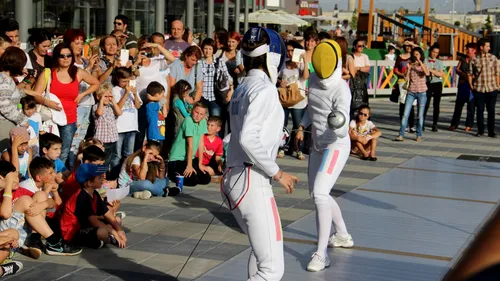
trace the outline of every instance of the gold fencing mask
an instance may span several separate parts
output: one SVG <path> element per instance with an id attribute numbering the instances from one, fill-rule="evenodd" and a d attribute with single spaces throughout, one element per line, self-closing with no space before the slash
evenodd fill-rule
<path id="1" fill-rule="evenodd" d="M 342 57 L 341 49 L 337 42 L 333 40 L 325 40 L 316 46 L 313 52 L 312 57 L 312 62 L 314 69 L 316 73 L 319 78 L 324 79 L 329 78 L 333 74 L 336 69 L 338 65 L 339 61 Z"/>

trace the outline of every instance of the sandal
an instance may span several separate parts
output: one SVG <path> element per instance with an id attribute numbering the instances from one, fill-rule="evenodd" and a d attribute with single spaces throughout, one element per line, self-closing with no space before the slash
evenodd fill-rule
<path id="1" fill-rule="evenodd" d="M 285 157 L 285 153 L 284 150 L 279 150 L 278 155 L 277 153 L 277 158 L 284 158 Z"/>
<path id="2" fill-rule="evenodd" d="M 303 152 L 299 151 L 297 153 L 297 159 L 300 160 L 305 160 L 305 155 L 304 157 Z"/>
<path id="3" fill-rule="evenodd" d="M 379 159 L 376 157 L 369 157 L 369 159 L 367 160 L 372 161 L 376 161 Z"/>

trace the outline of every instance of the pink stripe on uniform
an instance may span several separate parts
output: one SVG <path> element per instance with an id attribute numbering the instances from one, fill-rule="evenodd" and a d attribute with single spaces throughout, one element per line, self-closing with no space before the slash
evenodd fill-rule
<path id="1" fill-rule="evenodd" d="M 330 163 L 328 170 L 328 172 L 327 173 L 331 175 L 333 171 L 337 161 L 339 154 L 339 150 L 334 150 L 334 152 L 331 160 Z"/>
<path id="2" fill-rule="evenodd" d="M 274 220 L 276 237 L 276 241 L 281 241 L 282 239 L 282 232 L 281 223 L 277 207 L 274 196 L 269 199 L 271 200 L 271 204 L 273 215 Z"/>

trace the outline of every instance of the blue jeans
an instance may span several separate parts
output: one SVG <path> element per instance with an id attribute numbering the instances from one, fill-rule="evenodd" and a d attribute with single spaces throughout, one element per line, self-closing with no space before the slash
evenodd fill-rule
<path id="1" fill-rule="evenodd" d="M 90 122 L 91 111 L 92 107 L 90 106 L 77 106 L 77 122 L 76 124 L 77 128 L 72 141 L 69 157 L 68 169 L 71 170 L 74 166 L 80 143 L 80 142 L 84 140 L 88 130 Z"/>
<path id="2" fill-rule="evenodd" d="M 134 152 L 134 147 L 136 135 L 136 131 L 131 132 L 119 133 L 119 138 L 116 144 L 116 146 L 112 162 L 111 163 L 112 167 L 118 166 L 120 163 L 121 159 L 124 159 L 130 155 Z"/>
<path id="3" fill-rule="evenodd" d="M 76 131 L 77 127 L 76 123 L 71 123 L 73 124 L 68 124 L 64 126 L 60 126 L 58 127 L 60 135 L 61 138 L 63 142 L 62 147 L 60 158 L 62 162 L 66 165 L 66 162 L 68 158 L 72 143 L 74 135 Z"/>
<path id="4" fill-rule="evenodd" d="M 153 196 L 162 196 L 164 193 L 164 188 L 168 186 L 168 181 L 167 177 L 162 179 L 156 179 L 155 183 L 152 183 L 152 182 L 148 180 L 134 181 L 131 183 L 130 190 L 131 195 L 135 192 L 147 190 L 151 192 Z"/>
<path id="5" fill-rule="evenodd" d="M 291 113 L 293 126 L 292 131 L 290 135 L 290 146 L 289 153 L 293 152 L 294 151 L 303 151 L 304 143 L 304 142 L 299 143 L 298 145 L 299 146 L 295 145 L 295 133 L 305 113 L 306 109 L 306 108 L 301 109 L 289 108 L 284 108 L 285 119 L 284 120 L 284 127 L 287 127 L 288 123 L 289 113 Z"/>
<path id="6" fill-rule="evenodd" d="M 221 116 L 221 108 L 217 103 L 216 101 L 208 101 L 208 106 L 209 116 Z"/>
<path id="7" fill-rule="evenodd" d="M 403 117 L 401 121 L 400 136 L 404 136 L 406 127 L 407 127 L 408 120 L 413 103 L 417 99 L 418 117 L 417 129 L 416 136 L 422 136 L 422 131 L 424 120 L 424 114 L 427 97 L 426 92 L 417 92 L 419 93 L 408 92 L 406 97 L 405 104 L 405 108 Z"/>

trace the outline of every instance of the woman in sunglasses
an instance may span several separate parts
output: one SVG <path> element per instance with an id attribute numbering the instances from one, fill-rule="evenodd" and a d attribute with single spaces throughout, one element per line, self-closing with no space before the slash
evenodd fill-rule
<path id="1" fill-rule="evenodd" d="M 99 81 L 88 72 L 75 66 L 75 58 L 71 46 L 65 43 L 61 43 L 54 48 L 51 73 L 48 82 L 45 75 L 39 75 L 35 87 L 35 92 L 41 95 L 35 97 L 37 103 L 44 105 L 56 111 L 64 110 L 66 116 L 67 124 L 59 127 L 60 136 L 63 142 L 60 158 L 64 164 L 68 157 L 72 142 L 73 137 L 76 131 L 77 113 L 77 106 L 78 102 L 81 98 L 91 94 L 97 90 L 99 86 Z M 60 104 L 45 99 L 41 94 L 50 86 L 50 92 L 60 100 Z M 79 94 L 80 82 L 86 82 L 90 86 L 84 91 Z"/>
<path id="2" fill-rule="evenodd" d="M 368 95 L 367 86 L 370 69 L 370 65 L 368 56 L 362 53 L 365 47 L 365 41 L 358 39 L 353 42 L 353 48 L 354 68 L 355 70 L 354 75 L 350 84 L 352 96 L 351 107 L 351 119 L 355 118 L 357 110 L 364 105 L 368 105 Z"/>

